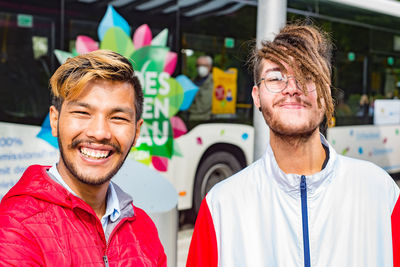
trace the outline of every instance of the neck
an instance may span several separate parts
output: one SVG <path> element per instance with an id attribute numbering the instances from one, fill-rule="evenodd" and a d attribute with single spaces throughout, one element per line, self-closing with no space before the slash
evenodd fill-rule
<path id="1" fill-rule="evenodd" d="M 320 139 L 319 130 L 317 129 L 309 136 L 294 136 L 288 137 L 278 135 L 271 131 L 270 132 L 270 144 L 279 167 L 287 174 L 291 173 L 305 175 L 310 175 L 320 171 L 326 156 L 323 146 Z"/>
<path id="2" fill-rule="evenodd" d="M 60 163 L 56 165 L 61 176 L 64 181 L 71 189 L 76 195 L 84 201 L 90 206 L 91 206 L 94 211 L 99 219 L 100 220 L 104 216 L 106 209 L 106 198 L 107 192 L 109 185 L 109 181 L 101 185 L 89 185 L 81 182 L 75 178 L 71 178 L 63 169 L 59 167 Z"/>
<path id="3" fill-rule="evenodd" d="M 103 216 L 104 216 L 106 209 L 106 198 L 109 181 L 105 184 L 97 186 L 83 185 L 82 185 L 76 190 L 75 191 L 72 187 L 71 189 L 83 200 L 90 206 L 92 207 L 100 221 Z"/>

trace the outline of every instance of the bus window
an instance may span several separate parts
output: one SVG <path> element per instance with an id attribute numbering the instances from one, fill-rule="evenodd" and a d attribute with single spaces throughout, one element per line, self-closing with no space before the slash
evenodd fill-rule
<path id="1" fill-rule="evenodd" d="M 213 67 L 217 68 L 222 71 L 228 71 L 232 68 L 237 73 L 235 81 L 235 97 L 233 110 L 227 109 L 217 111 L 215 107 L 216 103 L 228 104 L 232 93 L 229 87 L 223 86 L 219 87 L 215 82 L 215 73 L 212 74 L 214 79 L 213 102 L 213 108 L 211 116 L 211 120 L 203 121 L 199 121 L 191 120 L 189 114 L 184 112 L 181 114 L 190 129 L 200 123 L 215 122 L 220 122 L 252 124 L 252 104 L 251 89 L 253 85 L 252 75 L 246 64 L 252 47 L 255 43 L 255 22 L 256 8 L 252 7 L 245 7 L 234 12 L 228 16 L 207 17 L 199 19 L 195 25 L 188 27 L 189 24 L 182 26 L 182 73 L 195 81 L 197 73 L 196 66 L 196 61 L 199 56 L 210 56 L 213 61 Z M 221 25 L 231 25 L 223 30 L 217 28 Z"/>
<path id="2" fill-rule="evenodd" d="M 52 24 L 50 20 L 28 15 L 4 13 L 0 13 L 0 41 L 1 45 L 0 72 L 0 121 L 33 124 L 40 125 L 48 112 L 50 100 L 48 86 L 48 82 L 52 68 L 51 63 L 52 41 L 51 30 Z"/>

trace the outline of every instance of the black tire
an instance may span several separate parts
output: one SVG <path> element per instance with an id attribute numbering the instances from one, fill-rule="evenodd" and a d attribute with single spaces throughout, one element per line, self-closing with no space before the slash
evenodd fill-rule
<path id="1" fill-rule="evenodd" d="M 236 157 L 231 154 L 231 153 L 223 151 L 218 151 L 208 156 L 201 162 L 197 170 L 195 179 L 194 192 L 193 211 L 196 218 L 201 202 L 210 189 L 217 183 L 227 178 L 242 169 L 242 166 Z"/>

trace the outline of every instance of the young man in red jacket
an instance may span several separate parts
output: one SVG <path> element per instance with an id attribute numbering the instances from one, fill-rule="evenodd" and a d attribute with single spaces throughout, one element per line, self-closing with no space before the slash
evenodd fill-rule
<path id="1" fill-rule="evenodd" d="M 50 81 L 53 97 L 53 104 L 50 108 L 50 121 L 53 135 L 58 137 L 60 156 L 59 162 L 51 167 L 35 165 L 28 168 L 19 181 L 2 200 L 0 207 L 0 266 L 166 266 L 166 257 L 155 226 L 149 217 L 141 210 L 133 206 L 131 197 L 110 181 L 122 165 L 131 148 L 139 137 L 143 102 L 143 95 L 141 87 L 130 62 L 122 56 L 114 52 L 100 50 L 69 59 L 55 72 Z"/>

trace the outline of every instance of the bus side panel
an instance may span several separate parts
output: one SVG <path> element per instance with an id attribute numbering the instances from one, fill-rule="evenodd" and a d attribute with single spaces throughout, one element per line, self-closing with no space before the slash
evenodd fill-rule
<path id="1" fill-rule="evenodd" d="M 370 161 L 376 164 L 390 173 L 395 173 L 400 171 L 400 125 L 384 125 L 380 126 L 376 125 L 362 125 L 358 126 L 342 126 L 330 128 L 328 129 L 327 134 L 328 140 L 339 154 Z"/>
<path id="2" fill-rule="evenodd" d="M 19 179 L 27 167 L 34 164 L 49 165 L 53 165 L 58 159 L 58 149 L 57 149 L 44 140 L 37 137 L 37 135 L 42 128 L 38 126 L 34 126 L 0 122 L 0 200 L 7 192 Z"/>
<path id="3" fill-rule="evenodd" d="M 175 139 L 181 151 L 182 157 L 174 156 L 171 160 L 166 176 L 173 184 L 179 194 L 178 207 L 179 210 L 192 208 L 194 181 L 198 165 L 203 155 L 208 148 L 215 144 L 229 144 L 234 145 L 240 148 L 245 156 L 247 165 L 253 161 L 254 131 L 253 127 L 247 125 L 214 123 L 202 124 L 194 128 L 186 134 L 176 139 Z"/>

